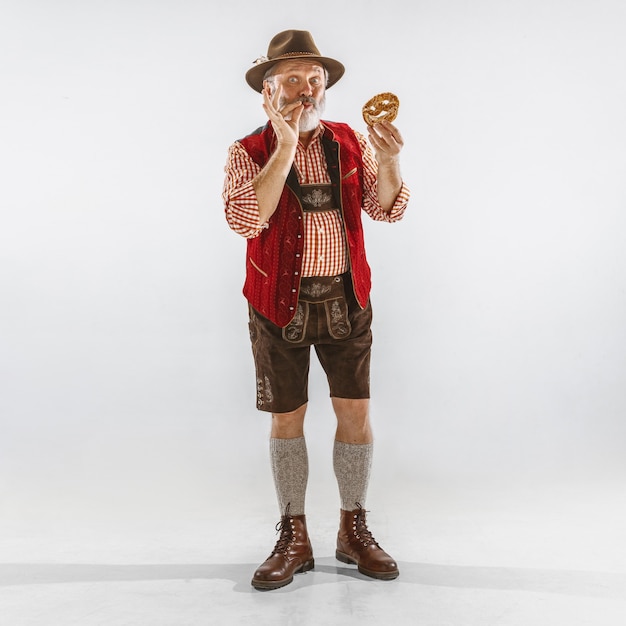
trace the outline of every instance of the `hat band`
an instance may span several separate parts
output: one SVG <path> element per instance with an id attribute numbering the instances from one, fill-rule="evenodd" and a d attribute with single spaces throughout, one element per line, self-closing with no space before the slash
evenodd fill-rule
<path id="1" fill-rule="evenodd" d="M 319 54 L 312 52 L 288 52 L 280 55 L 270 60 L 275 60 L 275 59 L 284 57 L 293 56 L 301 56 L 306 55 L 319 56 Z"/>
<path id="2" fill-rule="evenodd" d="M 258 57 L 253 63 L 255 65 L 259 65 L 270 62 L 273 62 L 287 58 L 292 57 L 313 56 L 317 58 L 321 56 L 317 53 L 311 52 L 287 52 L 272 58 L 269 58 L 265 56 Z"/>

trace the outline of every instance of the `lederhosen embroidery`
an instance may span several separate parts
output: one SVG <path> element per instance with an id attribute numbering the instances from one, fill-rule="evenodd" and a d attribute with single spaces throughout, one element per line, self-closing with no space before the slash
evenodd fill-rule
<path id="1" fill-rule="evenodd" d="M 328 331 L 331 337 L 338 340 L 347 338 L 351 332 L 351 325 L 348 314 L 348 305 L 345 294 L 344 283 L 344 276 L 312 277 L 302 279 L 298 304 L 296 314 L 293 319 L 282 331 L 283 339 L 292 343 L 301 343 L 306 335 L 310 306 L 323 303 Z"/>
<path id="2" fill-rule="evenodd" d="M 302 207 L 305 212 L 313 212 L 326 211 L 334 209 L 333 202 L 332 188 L 331 184 L 301 184 L 301 194 Z"/>
<path id="3" fill-rule="evenodd" d="M 327 316 L 328 329 L 331 336 L 336 339 L 342 339 L 348 336 L 352 330 L 348 316 L 348 309 L 345 296 L 324 302 Z"/>
<path id="4" fill-rule="evenodd" d="M 297 307 L 296 314 L 290 323 L 285 327 L 282 330 L 283 339 L 292 343 L 299 343 L 303 340 L 308 320 L 309 312 L 308 303 L 304 303 L 299 300 Z"/>

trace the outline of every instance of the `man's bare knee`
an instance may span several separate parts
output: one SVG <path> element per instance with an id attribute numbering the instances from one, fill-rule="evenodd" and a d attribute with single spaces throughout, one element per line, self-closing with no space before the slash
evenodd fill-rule
<path id="1" fill-rule="evenodd" d="M 354 399 L 332 398 L 333 406 L 337 419 L 337 424 L 336 439 L 342 442 L 360 444 L 373 442 L 373 437 L 369 417 L 369 399 Z"/>
<path id="2" fill-rule="evenodd" d="M 304 435 L 303 425 L 306 412 L 307 404 L 304 404 L 293 411 L 282 413 L 272 413 L 272 418 L 271 437 L 276 438 L 285 439 L 301 437 Z"/>

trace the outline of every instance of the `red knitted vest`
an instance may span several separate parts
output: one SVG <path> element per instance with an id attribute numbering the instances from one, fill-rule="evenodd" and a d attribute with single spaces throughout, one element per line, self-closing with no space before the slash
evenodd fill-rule
<path id="1" fill-rule="evenodd" d="M 292 167 L 276 210 L 269 220 L 269 227 L 247 242 L 246 277 L 243 293 L 254 309 L 279 326 L 285 327 L 294 317 L 299 293 L 304 242 L 303 213 L 300 200 L 301 192 L 296 173 Z M 354 132 L 346 124 L 324 121 L 325 130 L 321 138 L 328 165 L 328 169 L 337 205 L 341 210 L 344 231 L 348 245 L 349 260 L 354 290 L 359 305 L 363 308 L 367 305 L 371 287 L 371 272 L 366 257 L 361 219 L 363 166 L 360 146 Z M 265 127 L 240 140 L 250 157 L 262 168 L 271 156 L 275 137 L 269 122 Z"/>

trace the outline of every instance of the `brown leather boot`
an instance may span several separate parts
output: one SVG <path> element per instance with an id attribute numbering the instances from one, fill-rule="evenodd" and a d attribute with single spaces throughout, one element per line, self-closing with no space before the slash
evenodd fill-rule
<path id="1" fill-rule="evenodd" d="M 252 586 L 259 590 L 270 590 L 282 587 L 292 582 L 294 574 L 308 571 L 314 568 L 312 548 L 307 532 L 305 515 L 291 516 L 288 508 L 276 527 L 280 535 L 272 553 L 267 559 L 256 571 L 251 582 Z"/>
<path id="2" fill-rule="evenodd" d="M 356 564 L 361 573 L 372 578 L 388 580 L 397 578 L 399 574 L 398 566 L 391 556 L 386 553 L 378 544 L 367 527 L 366 522 L 366 511 L 357 503 L 358 508 L 352 511 L 340 510 L 340 528 L 338 533 L 336 557 L 340 562 Z"/>

